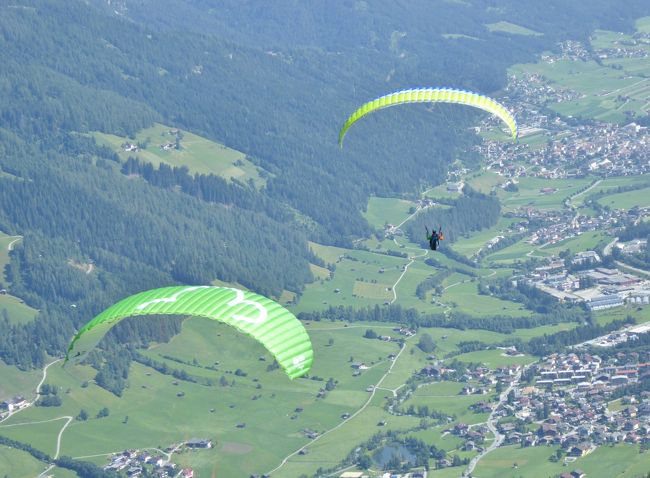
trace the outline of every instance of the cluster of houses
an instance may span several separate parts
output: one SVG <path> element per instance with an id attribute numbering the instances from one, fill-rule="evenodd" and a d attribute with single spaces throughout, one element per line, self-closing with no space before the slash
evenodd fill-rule
<path id="1" fill-rule="evenodd" d="M 568 457 L 581 457 L 591 452 L 599 445 L 625 442 L 634 444 L 650 442 L 650 392 L 642 392 L 640 400 L 632 396 L 623 397 L 621 409 L 610 409 L 608 405 L 612 393 L 619 387 L 627 384 L 641 376 L 650 376 L 650 363 L 627 364 L 623 366 L 604 364 L 597 355 L 568 353 L 570 354 L 554 354 L 546 358 L 536 369 L 536 382 L 534 386 L 515 387 L 512 401 L 501 405 L 500 416 L 504 417 L 498 424 L 498 429 L 505 437 L 504 444 L 519 444 L 523 447 L 549 445 L 559 446 Z M 531 431 L 531 424 L 537 427 Z"/>
<path id="2" fill-rule="evenodd" d="M 547 135 L 548 143 L 542 147 L 530 148 L 526 145 L 487 140 L 477 147 L 480 154 L 487 159 L 488 167 L 506 177 L 516 177 L 530 175 L 554 179 L 581 176 L 589 174 L 618 175 L 637 175 L 650 171 L 650 129 L 634 123 L 622 125 L 594 121 L 584 125 L 570 125 L 558 117 L 550 118 L 539 111 L 547 104 L 571 101 L 585 97 L 581 93 L 560 87 L 538 74 L 510 75 L 507 89 L 508 97 L 504 98 L 519 123 L 527 126 L 521 128 L 520 136 L 542 132 Z M 592 58 L 592 54 L 580 42 L 571 41 L 560 44 L 560 54 L 544 54 L 540 60 L 548 63 L 564 60 L 577 61 Z M 600 52 L 610 58 L 615 56 L 621 58 L 650 55 L 647 49 L 632 49 L 623 47 Z M 487 118 L 484 125 L 490 128 L 494 123 L 494 119 Z M 539 168 L 522 168 L 522 161 L 528 165 L 535 165 Z"/>
<path id="3" fill-rule="evenodd" d="M 650 304 L 650 282 L 635 275 L 604 267 L 596 267 L 571 273 L 567 269 L 564 261 L 551 258 L 547 264 L 536 268 L 525 276 L 513 278 L 513 284 L 523 281 L 550 295 L 559 301 L 576 302 L 583 302 L 591 310 L 599 310 L 621 306 L 626 303 L 635 304 Z M 596 265 L 600 262 L 600 256 L 594 251 L 585 251 L 577 254 L 571 259 L 572 264 L 581 266 Z"/>
<path id="4" fill-rule="evenodd" d="M 137 478 L 144 475 L 159 478 L 169 478 L 173 477 L 186 478 L 194 478 L 194 469 L 187 467 L 183 468 L 172 462 L 167 458 L 160 455 L 149 453 L 143 450 L 125 450 L 122 453 L 111 455 L 109 464 L 104 466 L 104 470 L 113 471 L 122 473 L 131 478 Z M 212 448 L 213 444 L 211 440 L 207 439 L 198 439 L 194 438 L 183 443 L 167 447 L 166 451 L 171 452 L 178 451 L 183 445 L 189 449 L 207 449 Z"/>

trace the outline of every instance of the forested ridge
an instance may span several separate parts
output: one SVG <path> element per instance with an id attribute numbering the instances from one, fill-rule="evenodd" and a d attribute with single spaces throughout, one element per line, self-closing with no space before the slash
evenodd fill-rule
<path id="1" fill-rule="evenodd" d="M 461 4 L 417 2 L 401 7 L 389 1 L 327 3 L 222 1 L 217 9 L 203 0 L 94 2 L 39 0 L 17 0 L 0 8 L 0 231 L 24 236 L 12 255 L 3 285 L 40 311 L 35 322 L 19 325 L 3 319 L 0 336 L 0 359 L 24 368 L 43 365 L 44 354 L 61 355 L 74 329 L 121 296 L 149 288 L 180 283 L 236 282 L 258 292 L 277 297 L 284 289 L 298 293 L 312 277 L 307 263 L 316 261 L 307 245 L 307 239 L 344 246 L 372 231 L 360 213 L 372 193 L 386 195 L 415 190 L 444 181 L 447 163 L 476 139 L 466 131 L 483 113 L 446 106 L 388 110 L 357 125 L 342 152 L 335 143 L 341 120 L 362 102 L 392 89 L 417 85 L 447 85 L 494 93 L 504 85 L 506 66 L 529 59 L 564 36 L 583 37 L 596 26 L 627 30 L 645 2 L 594 1 L 591 10 L 578 17 L 573 6 L 554 0 L 541 10 L 535 1 L 508 2 L 501 12 L 490 8 L 491 2 L 474 2 L 473 9 Z M 242 151 L 271 175 L 261 191 L 211 175 L 191 175 L 182 168 L 153 167 L 135 159 L 122 165 L 110 149 L 98 145 L 86 134 L 95 130 L 129 137 L 156 121 L 186 129 Z M 454 216 L 481 203 L 484 218 L 458 219 L 458 234 L 486 225 L 498 211 L 498 202 L 469 193 L 445 219 L 454 224 Z M 179 329 L 173 324 L 133 326 L 114 340 L 167 338 Z M 483 23 L 509 19 L 545 34 L 536 38 L 490 33 Z M 461 33 L 480 39 L 444 39 L 442 33 Z M 90 274 L 74 264 L 93 264 Z"/>

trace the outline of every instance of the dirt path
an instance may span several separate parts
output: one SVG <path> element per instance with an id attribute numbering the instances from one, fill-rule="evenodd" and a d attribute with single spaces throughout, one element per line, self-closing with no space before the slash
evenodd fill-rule
<path id="1" fill-rule="evenodd" d="M 12 236 L 16 238 L 8 244 L 7 249 L 10 253 L 13 249 L 13 247 L 16 242 L 20 241 L 23 237 L 24 236 Z"/>
<path id="2" fill-rule="evenodd" d="M 35 392 L 36 394 L 35 398 L 24 407 L 18 410 L 11 412 L 4 418 L 0 420 L 0 424 L 1 423 L 7 420 L 11 417 L 24 410 L 25 410 L 34 404 L 38 398 L 40 391 L 42 385 L 46 379 L 47 373 L 47 369 L 52 365 L 62 360 L 61 358 L 53 361 L 46 365 L 43 370 L 43 374 L 41 379 L 36 388 Z"/>

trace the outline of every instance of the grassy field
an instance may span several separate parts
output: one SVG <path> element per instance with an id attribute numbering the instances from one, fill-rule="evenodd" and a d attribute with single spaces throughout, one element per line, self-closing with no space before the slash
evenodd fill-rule
<path id="1" fill-rule="evenodd" d="M 545 257 L 550 255 L 542 250 L 536 250 L 540 245 L 533 245 L 528 243 L 529 238 L 525 238 L 507 247 L 487 256 L 486 255 L 486 260 L 490 262 L 503 263 L 510 264 L 518 260 L 523 261 L 527 259 L 527 254 L 531 253 L 532 255 Z"/>
<path id="2" fill-rule="evenodd" d="M 22 300 L 8 294 L 6 295 L 0 295 L 0 317 L 4 316 L 5 312 L 11 323 L 25 323 L 34 319 L 39 312 L 25 304 L 24 304 Z"/>
<path id="3" fill-rule="evenodd" d="M 598 231 L 589 231 L 574 237 L 565 239 L 556 243 L 539 249 L 550 255 L 556 255 L 567 249 L 573 253 L 593 249 L 601 242 L 612 240 L 605 233 Z"/>
<path id="4" fill-rule="evenodd" d="M 495 315 L 516 316 L 523 316 L 530 315 L 530 311 L 524 309 L 520 304 L 490 296 L 478 294 L 478 284 L 475 282 L 471 282 L 469 277 L 464 276 L 460 283 L 449 288 L 444 291 L 441 297 L 442 302 L 450 304 L 462 312 L 469 313 L 475 316 L 491 316 Z M 449 279 L 450 285 L 457 283 L 450 281 L 456 275 L 451 275 Z"/>
<path id="5" fill-rule="evenodd" d="M 452 394 L 444 396 L 434 395 L 423 395 L 419 393 L 420 389 L 403 403 L 403 407 L 407 408 L 412 405 L 417 409 L 420 406 L 428 406 L 430 410 L 435 410 L 457 418 L 451 423 L 464 423 L 468 424 L 481 423 L 486 421 L 488 414 L 480 413 L 476 413 L 469 409 L 470 406 L 483 401 L 488 402 L 493 398 L 493 394 L 481 395 L 464 395 Z"/>
<path id="6" fill-rule="evenodd" d="M 106 145 L 115 151 L 123 161 L 132 156 L 136 156 L 141 160 L 154 164 L 165 163 L 171 166 L 187 166 L 192 173 L 215 174 L 227 179 L 234 178 L 244 182 L 251 179 L 258 187 L 265 184 L 265 180 L 260 176 L 258 168 L 242 153 L 218 143 L 182 130 L 183 137 L 180 150 L 173 149 L 163 150 L 160 145 L 175 142 L 175 137 L 168 132 L 173 128 L 160 124 L 155 125 L 141 131 L 136 135 L 136 140 L 98 132 L 92 134 L 99 143 Z M 121 146 L 125 143 L 139 143 L 148 143 L 148 147 L 137 152 L 127 152 Z"/>
<path id="7" fill-rule="evenodd" d="M 489 31 L 494 32 L 501 32 L 519 35 L 530 36 L 539 36 L 543 35 L 542 33 L 532 30 L 516 24 L 505 21 L 501 21 L 485 25 Z"/>
<path id="8" fill-rule="evenodd" d="M 650 187 L 643 189 L 614 194 L 603 197 L 598 200 L 598 203 L 604 206 L 608 206 L 613 209 L 621 209 L 628 210 L 635 206 L 640 207 L 646 207 L 650 206 Z"/>
<path id="9" fill-rule="evenodd" d="M 45 468 L 44 464 L 27 453 L 21 450 L 10 448 L 0 445 L 0 476 L 15 478 L 32 478 L 38 475 Z"/>
<path id="10" fill-rule="evenodd" d="M 476 476 L 483 478 L 518 478 L 522 476 L 556 476 L 564 472 L 569 472 L 577 468 L 582 469 L 589 478 L 604 478 L 617 477 L 632 478 L 648 472 L 648 459 L 647 454 L 640 454 L 638 446 L 626 445 L 621 445 L 614 447 L 600 447 L 589 455 L 578 459 L 566 467 L 562 467 L 562 462 L 552 463 L 548 459 L 554 452 L 556 448 L 548 447 L 540 447 L 522 448 L 509 446 L 495 450 L 480 461 L 475 471 Z M 512 467 L 516 462 L 517 468 Z"/>
<path id="11" fill-rule="evenodd" d="M 467 179 L 467 183 L 474 189 L 485 194 L 489 194 L 492 189 L 496 186 L 506 181 L 502 177 L 495 173 L 490 171 L 483 171 L 469 175 Z"/>
<path id="12" fill-rule="evenodd" d="M 381 304 L 393 298 L 392 288 L 402 272 L 402 267 L 408 263 L 407 259 L 359 250 L 346 250 L 324 246 L 315 247 L 312 243 L 312 250 L 321 256 L 326 262 L 335 264 L 336 268 L 332 279 L 326 278 L 307 285 L 299 303 L 292 310 L 297 311 L 322 309 L 334 305 L 348 305 L 363 306 Z"/>
<path id="13" fill-rule="evenodd" d="M 504 211 L 512 210 L 518 207 L 527 206 L 533 206 L 538 209 L 546 210 L 555 209 L 562 209 L 564 200 L 573 194 L 590 185 L 593 179 L 589 178 L 557 179 L 550 179 L 531 177 L 519 178 L 518 192 L 509 193 L 504 191 L 498 192 L 503 205 Z M 546 193 L 546 187 L 550 189 Z"/>
<path id="14" fill-rule="evenodd" d="M 503 350 L 496 349 L 492 350 L 485 350 L 472 352 L 459 355 L 454 358 L 466 362 L 481 363 L 490 368 L 495 368 L 504 366 L 511 364 L 525 365 L 533 362 L 536 360 L 534 357 L 526 355 L 512 357 L 505 354 Z"/>
<path id="15" fill-rule="evenodd" d="M 470 257 L 476 253 L 485 246 L 488 241 L 494 238 L 498 235 L 504 235 L 506 230 L 515 220 L 511 218 L 500 217 L 496 225 L 491 228 L 480 231 L 472 234 L 467 237 L 460 237 L 454 242 L 452 247 L 455 251 L 468 257 Z"/>
<path id="16" fill-rule="evenodd" d="M 410 201 L 396 198 L 387 198 L 371 197 L 368 204 L 366 212 L 364 216 L 370 225 L 376 228 L 382 228 L 387 223 L 397 225 L 409 216 L 408 210 L 416 205 Z"/>
<path id="17" fill-rule="evenodd" d="M 0 402 L 17 395 L 22 395 L 28 399 L 31 395 L 41 377 L 40 371 L 32 371 L 26 372 L 18 370 L 16 367 L 7 365 L 0 360 Z"/>

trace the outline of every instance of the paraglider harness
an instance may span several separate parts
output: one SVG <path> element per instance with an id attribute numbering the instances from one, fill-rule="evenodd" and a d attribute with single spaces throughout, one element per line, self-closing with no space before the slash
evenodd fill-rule
<path id="1" fill-rule="evenodd" d="M 427 241 L 428 239 L 431 250 L 437 250 L 437 247 L 440 240 L 444 240 L 444 236 L 440 227 L 438 233 L 437 231 L 436 233 L 435 228 L 430 235 L 428 228 L 425 226 Z"/>

